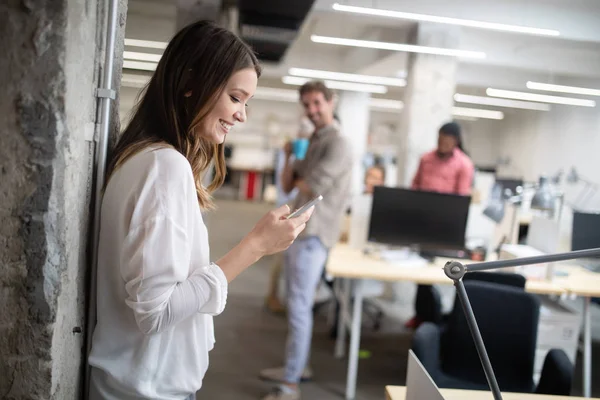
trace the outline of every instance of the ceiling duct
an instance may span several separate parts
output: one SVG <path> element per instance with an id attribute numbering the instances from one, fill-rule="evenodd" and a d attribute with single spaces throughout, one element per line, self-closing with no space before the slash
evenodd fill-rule
<path id="1" fill-rule="evenodd" d="M 296 0 L 292 1 L 278 0 L 238 0 L 239 14 L 240 36 L 253 47 L 262 61 L 280 62 L 288 49 L 296 38 L 304 21 L 315 0 Z"/>
<path id="2" fill-rule="evenodd" d="M 177 0 L 177 28 L 180 29 L 189 24 L 196 21 L 205 19 L 215 21 L 218 17 L 222 6 L 221 4 L 221 0 Z"/>

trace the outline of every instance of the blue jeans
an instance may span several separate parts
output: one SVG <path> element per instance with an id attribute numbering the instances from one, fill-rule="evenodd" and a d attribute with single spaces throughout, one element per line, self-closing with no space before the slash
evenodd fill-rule
<path id="1" fill-rule="evenodd" d="M 285 381 L 289 383 L 298 383 L 308 360 L 312 336 L 313 316 L 312 310 L 314 297 L 327 258 L 328 250 L 316 235 L 294 241 L 287 251 L 285 257 L 287 297 L 288 332 L 286 348 L 285 375 Z"/>

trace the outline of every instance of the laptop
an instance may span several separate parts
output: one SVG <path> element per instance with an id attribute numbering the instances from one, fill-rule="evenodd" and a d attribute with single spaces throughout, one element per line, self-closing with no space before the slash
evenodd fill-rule
<path id="1" fill-rule="evenodd" d="M 405 400 L 444 400 L 444 399 L 437 386 L 412 350 L 409 351 L 406 385 L 406 396 Z"/>

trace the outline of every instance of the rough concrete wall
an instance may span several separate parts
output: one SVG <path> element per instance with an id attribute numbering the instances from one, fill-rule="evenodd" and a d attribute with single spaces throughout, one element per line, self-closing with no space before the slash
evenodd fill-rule
<path id="1" fill-rule="evenodd" d="M 0 86 L 3 92 L 0 101 L 0 399 L 78 399 L 80 395 L 84 350 L 83 333 L 85 312 L 86 274 L 88 269 L 87 248 L 89 233 L 89 203 L 92 178 L 93 143 L 86 140 L 86 133 L 93 132 L 96 106 L 94 92 L 100 73 L 98 63 L 104 1 L 84 0 L 4 0 L 0 6 Z M 123 26 L 126 6 L 121 5 Z M 122 28 L 119 40 L 122 45 Z"/>
<path id="2" fill-rule="evenodd" d="M 55 171 L 48 215 L 56 216 L 53 222 L 57 227 L 63 242 L 62 248 L 64 269 L 61 274 L 60 290 L 58 294 L 51 352 L 52 366 L 51 397 L 55 399 L 78 399 L 81 392 L 81 369 L 84 358 L 82 351 L 85 346 L 84 333 L 86 305 L 85 301 L 87 260 L 87 248 L 89 233 L 89 206 L 92 193 L 93 161 L 94 142 L 88 140 L 94 130 L 96 109 L 95 89 L 98 85 L 101 42 L 97 42 L 97 35 L 101 32 L 102 10 L 91 0 L 67 0 L 65 55 L 63 65 L 65 84 L 65 130 L 57 142 L 57 156 L 54 161 Z"/>

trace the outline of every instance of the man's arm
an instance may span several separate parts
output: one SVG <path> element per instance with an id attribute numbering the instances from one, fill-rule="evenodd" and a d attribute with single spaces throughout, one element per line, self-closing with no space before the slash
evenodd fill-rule
<path id="1" fill-rule="evenodd" d="M 283 191 L 288 194 L 293 190 L 294 186 L 294 179 L 293 164 L 290 160 L 287 154 L 285 156 L 286 158 L 284 167 L 281 174 L 281 183 Z"/>
<path id="2" fill-rule="evenodd" d="M 339 136 L 329 142 L 321 159 L 317 161 L 315 165 L 307 176 L 296 182 L 296 186 L 302 192 L 310 196 L 326 193 L 333 185 L 336 179 L 345 171 L 353 167 L 351 146 L 345 138 Z"/>
<path id="3" fill-rule="evenodd" d="M 423 162 L 421 158 L 416 174 L 413 178 L 411 188 L 413 190 L 419 190 L 421 185 L 422 175 L 422 168 Z"/>
<path id="4" fill-rule="evenodd" d="M 457 180 L 457 184 L 456 191 L 457 194 L 466 196 L 471 194 L 472 184 L 474 173 L 474 168 L 473 164 L 469 162 L 470 163 L 465 163 L 459 172 Z"/>

